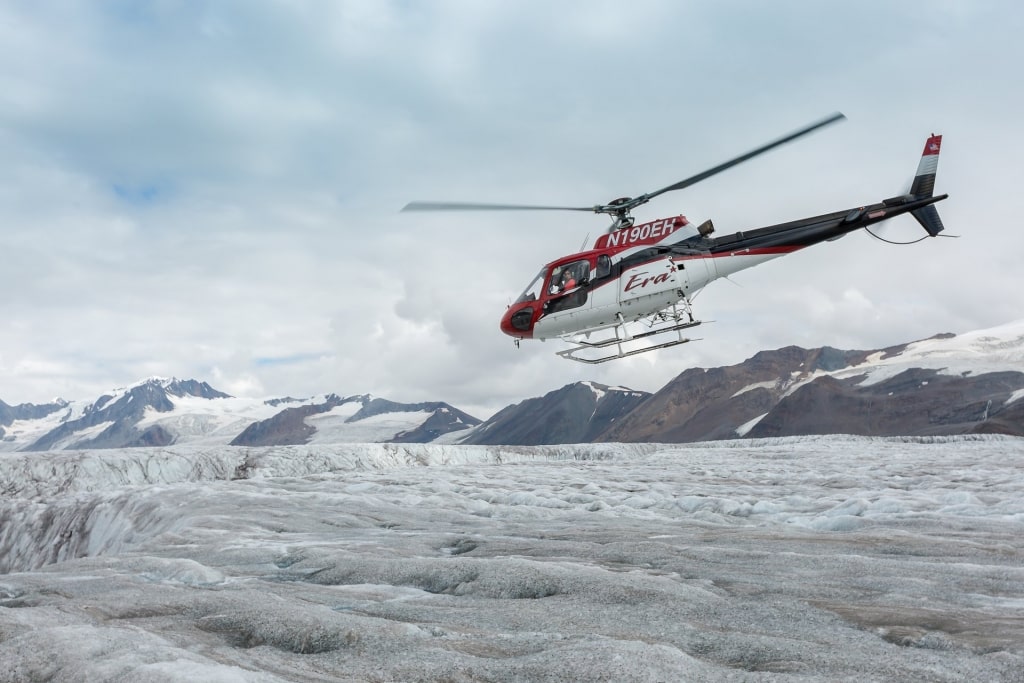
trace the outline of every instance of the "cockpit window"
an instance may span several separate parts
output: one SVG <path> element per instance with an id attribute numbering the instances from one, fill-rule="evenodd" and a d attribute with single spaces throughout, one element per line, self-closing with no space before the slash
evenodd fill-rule
<path id="1" fill-rule="evenodd" d="M 556 294 L 565 292 L 588 284 L 590 279 L 590 264 L 586 259 L 559 266 L 554 268 L 549 283 L 549 294 Z"/>
<path id="2" fill-rule="evenodd" d="M 529 285 L 518 298 L 515 303 L 523 303 L 537 300 L 541 293 L 543 280 L 546 272 L 542 269 Z"/>

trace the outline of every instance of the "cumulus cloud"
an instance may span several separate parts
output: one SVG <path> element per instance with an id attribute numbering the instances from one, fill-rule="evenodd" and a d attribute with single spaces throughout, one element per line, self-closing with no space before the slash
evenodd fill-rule
<path id="1" fill-rule="evenodd" d="M 736 363 L 761 348 L 790 344 L 871 347 L 998 324 L 1023 315 L 1015 257 L 1024 245 L 1010 202 L 1021 145 L 1016 130 L 1022 95 L 1012 87 L 1024 10 L 1009 6 L 922 3 L 883 5 L 817 6 L 731 2 L 700 8 L 648 0 L 629 4 L 443 2 L 420 6 L 400 2 L 19 4 L 0 9 L 0 251 L 2 396 L 8 403 L 88 396 L 149 374 L 197 376 L 240 394 L 376 393 L 400 400 L 439 398 L 485 413 L 583 378 L 655 390 L 688 366 Z M 542 265 L 601 233 L 606 220 L 588 215 L 398 214 L 405 202 L 421 199 L 591 204 L 662 187 L 837 109 L 850 121 L 636 212 L 639 221 L 682 212 L 696 220 L 712 217 L 721 234 L 877 200 L 903 191 L 928 132 L 946 133 L 937 186 L 953 196 L 941 208 L 948 230 L 965 237 L 896 248 L 856 234 L 715 283 L 696 300 L 702 342 L 593 369 L 556 359 L 554 342 L 514 347 L 496 328 L 502 311 Z"/>

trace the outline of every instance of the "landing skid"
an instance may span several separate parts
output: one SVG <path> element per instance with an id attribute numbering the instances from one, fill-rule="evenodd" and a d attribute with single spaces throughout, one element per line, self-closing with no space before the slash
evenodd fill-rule
<path id="1" fill-rule="evenodd" d="M 663 312 L 653 317 L 654 321 L 667 319 L 671 321 L 669 325 L 635 334 L 628 334 L 624 322 L 614 327 L 614 336 L 594 342 L 576 338 L 569 341 L 576 346 L 555 353 L 561 357 L 586 364 L 596 364 L 684 344 L 694 340 L 683 336 L 681 331 L 703 324 L 691 318 L 683 323 L 678 312 L 674 309 L 670 312 Z M 641 346 L 637 348 L 629 348 L 635 341 L 675 332 L 677 337 L 651 346 Z M 583 352 L 605 349 L 614 346 L 616 352 L 594 358 L 576 355 Z"/>

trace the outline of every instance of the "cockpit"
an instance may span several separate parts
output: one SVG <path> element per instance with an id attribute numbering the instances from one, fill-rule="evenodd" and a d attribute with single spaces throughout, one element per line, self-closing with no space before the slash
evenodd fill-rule
<path id="1" fill-rule="evenodd" d="M 535 323 L 544 316 L 580 307 L 587 303 L 590 289 L 596 280 L 609 277 L 611 273 L 611 260 L 607 254 L 594 254 L 586 256 L 579 255 L 573 260 L 552 263 L 540 271 L 510 307 L 501 321 L 501 330 L 514 337 L 530 337 Z"/>

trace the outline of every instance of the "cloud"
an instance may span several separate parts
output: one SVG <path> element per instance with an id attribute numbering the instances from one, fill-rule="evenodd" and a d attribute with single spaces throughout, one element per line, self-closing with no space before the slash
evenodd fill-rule
<path id="1" fill-rule="evenodd" d="M 341 2 L 337 3 L 32 3 L 0 7 L 0 274 L 0 377 L 7 402 L 85 396 L 153 374 L 209 378 L 226 391 L 255 394 L 374 393 L 399 400 L 441 399 L 485 413 L 582 378 L 655 390 L 688 366 L 736 363 L 762 348 L 796 343 L 866 348 L 997 324 L 1023 315 L 1016 255 L 1024 246 L 1013 203 L 1021 92 L 1013 87 L 1024 11 L 1012 4 L 925 3 L 834 5 L 732 2 L 703 6 L 645 0 L 623 5 L 612 3 Z M 496 328 L 503 310 L 543 264 L 598 236 L 607 221 L 587 214 L 399 214 L 398 208 L 415 198 L 589 205 L 662 187 L 838 109 L 850 121 L 638 210 L 638 221 L 683 212 L 695 221 L 712 217 L 720 235 L 897 195 L 913 173 L 925 134 L 946 133 L 937 187 L 953 196 L 940 206 L 948 232 L 964 236 L 893 248 L 860 233 L 713 283 L 696 301 L 700 342 L 591 369 L 555 358 L 555 342 L 514 347 Z M 891 230 L 918 235 L 913 221 L 899 219 Z"/>

